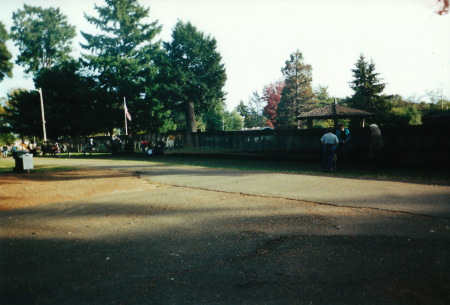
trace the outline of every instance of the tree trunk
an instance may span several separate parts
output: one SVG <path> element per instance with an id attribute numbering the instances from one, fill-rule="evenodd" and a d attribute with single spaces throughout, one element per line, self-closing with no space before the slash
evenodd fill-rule
<path id="1" fill-rule="evenodd" d="M 185 115 L 186 119 L 186 123 L 187 141 L 187 146 L 190 147 L 194 147 L 193 142 L 192 133 L 197 131 L 196 130 L 196 124 L 194 107 L 194 103 L 192 102 L 187 102 L 186 105 Z"/>

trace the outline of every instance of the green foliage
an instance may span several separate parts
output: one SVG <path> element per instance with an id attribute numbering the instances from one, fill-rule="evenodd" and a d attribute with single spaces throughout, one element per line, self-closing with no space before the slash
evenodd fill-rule
<path id="1" fill-rule="evenodd" d="M 312 67 L 303 62 L 303 54 L 298 50 L 290 55 L 290 60 L 285 62 L 285 67 L 281 70 L 284 77 L 285 86 L 283 89 L 281 99 L 278 105 L 277 115 L 277 120 L 276 124 L 278 128 L 288 129 L 299 128 L 297 118 L 301 113 L 306 112 L 312 109 L 314 101 L 314 94 L 311 86 L 312 78 Z"/>
<path id="2" fill-rule="evenodd" d="M 99 17 L 85 16 L 89 23 L 93 24 L 100 30 L 100 34 L 94 35 L 82 32 L 82 36 L 86 39 L 87 43 L 81 45 L 84 49 L 90 51 L 90 54 L 83 54 L 85 64 L 96 77 L 99 86 L 103 92 L 102 106 L 105 111 L 104 115 L 105 125 L 109 127 L 123 125 L 123 108 L 124 98 L 126 98 L 127 106 L 132 116 L 132 120 L 129 124 L 130 129 L 137 131 L 155 131 L 169 127 L 170 123 L 165 121 L 169 112 L 163 109 L 163 104 L 157 93 L 158 87 L 155 83 L 155 77 L 159 71 L 156 62 L 161 53 L 160 41 L 152 42 L 162 29 L 156 22 L 144 23 L 149 14 L 149 10 L 139 5 L 137 0 L 105 0 L 106 5 L 102 7 L 94 5 Z"/>
<path id="3" fill-rule="evenodd" d="M 355 69 L 352 69 L 354 80 L 350 83 L 350 87 L 354 90 L 354 94 L 349 102 L 351 106 L 360 109 L 375 113 L 378 115 L 378 121 L 382 123 L 386 121 L 386 117 L 390 110 L 391 106 L 385 97 L 381 96 L 381 94 L 385 87 L 385 84 L 381 83 L 378 77 L 379 73 L 375 73 L 375 65 L 372 60 L 369 64 L 365 59 L 363 55 L 360 55 L 360 57 L 355 65 Z"/>
<path id="4" fill-rule="evenodd" d="M 242 100 L 241 100 L 238 106 L 236 106 L 235 110 L 240 116 L 245 117 L 249 114 L 248 106 L 246 106 Z"/>
<path id="5" fill-rule="evenodd" d="M 16 139 L 16 138 L 13 134 L 9 133 L 0 133 L 0 145 L 11 145 Z"/>
<path id="6" fill-rule="evenodd" d="M 205 113 L 210 109 L 222 104 L 225 95 L 222 90 L 226 80 L 225 68 L 221 61 L 221 56 L 216 50 L 216 40 L 204 34 L 195 27 L 190 22 L 186 23 L 178 21 L 173 30 L 172 35 L 172 42 L 163 44 L 167 53 L 165 58 L 162 63 L 161 84 L 168 102 L 168 106 L 171 110 L 184 113 L 186 120 L 186 131 L 190 132 L 196 130 L 196 113 L 200 116 Z"/>
<path id="7" fill-rule="evenodd" d="M 10 61 L 12 57 L 11 53 L 7 50 L 6 42 L 9 38 L 8 32 L 5 28 L 4 24 L 0 21 L 0 82 L 7 76 L 11 78 L 12 76 L 13 63 L 10 62 Z"/>
<path id="8" fill-rule="evenodd" d="M 35 81 L 37 87 L 42 89 L 44 104 L 47 134 L 49 138 L 57 138 L 61 136 L 80 136 L 94 133 L 104 131 L 104 122 L 102 119 L 105 110 L 102 108 L 101 95 L 96 88 L 96 84 L 91 78 L 82 76 L 79 71 L 79 63 L 76 61 L 69 61 L 56 66 L 52 70 L 44 69 L 37 73 Z"/>
<path id="9" fill-rule="evenodd" d="M 263 114 L 263 104 L 264 100 L 260 97 L 256 90 L 249 99 L 247 104 L 245 108 L 246 112 L 244 116 L 244 128 L 262 127 L 266 126 L 267 118 Z"/>
<path id="10" fill-rule="evenodd" d="M 243 121 L 241 115 L 235 110 L 230 113 L 231 112 L 225 112 L 224 115 L 224 121 L 225 131 L 234 131 L 241 130 L 243 126 Z"/>
<path id="11" fill-rule="evenodd" d="M 214 107 L 205 112 L 199 116 L 198 117 L 198 128 L 204 131 L 220 131 L 224 130 L 224 110 L 225 106 L 222 102 L 222 104 L 218 104 Z"/>
<path id="12" fill-rule="evenodd" d="M 25 5 L 23 9 L 13 13 L 13 25 L 11 29 L 11 36 L 19 50 L 20 54 L 17 59 L 16 63 L 25 67 L 26 73 L 35 73 L 42 69 L 48 69 L 69 59 L 71 50 L 72 39 L 76 36 L 75 27 L 68 24 L 67 17 L 60 12 L 59 8 L 52 8 L 44 9 L 40 7 L 36 7 Z"/>
<path id="13" fill-rule="evenodd" d="M 328 90 L 328 86 L 322 86 L 320 85 L 314 90 L 314 94 L 316 99 L 316 106 L 318 107 L 322 107 L 334 103 L 334 98 L 332 97 L 330 97 Z"/>
<path id="14" fill-rule="evenodd" d="M 38 72 L 36 76 L 36 84 L 42 91 L 46 124 L 47 137 L 55 139 L 61 136 L 79 136 L 89 134 L 93 132 L 101 130 L 103 126 L 99 114 L 98 101 L 96 100 L 95 83 L 88 78 L 80 76 L 77 72 L 78 65 L 75 61 L 71 61 L 55 66 L 51 70 L 43 69 Z M 42 125 L 42 121 L 39 92 L 33 91 L 26 91 L 16 90 L 11 93 L 5 106 L 3 119 L 10 127 L 11 131 L 24 136 L 35 136 L 39 138 L 43 137 Z"/>
<path id="15" fill-rule="evenodd" d="M 324 129 L 330 127 L 334 127 L 335 125 L 335 124 L 334 120 L 330 119 L 326 120 L 313 120 L 313 128 L 320 128 Z"/>
<path id="16" fill-rule="evenodd" d="M 10 131 L 14 132 L 22 137 L 31 136 L 43 137 L 40 103 L 39 102 L 40 97 L 38 92 L 33 92 L 22 90 L 15 90 L 8 94 L 8 99 L 3 109 L 2 118 L 3 123 L 10 127 Z"/>
<path id="17" fill-rule="evenodd" d="M 407 106 L 409 107 L 401 108 L 397 107 L 391 109 L 391 113 L 393 116 L 390 121 L 399 125 L 419 125 L 422 123 L 421 120 L 421 115 L 417 108 L 413 106 Z"/>

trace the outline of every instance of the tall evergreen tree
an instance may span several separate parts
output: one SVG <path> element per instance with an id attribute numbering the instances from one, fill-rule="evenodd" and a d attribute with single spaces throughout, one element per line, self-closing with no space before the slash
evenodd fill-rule
<path id="1" fill-rule="evenodd" d="M 372 61 L 368 63 L 362 54 L 361 54 L 352 71 L 354 80 L 350 83 L 350 87 L 354 90 L 354 94 L 349 102 L 351 106 L 371 112 L 373 112 L 379 115 L 381 120 L 389 111 L 391 107 L 387 99 L 380 95 L 385 88 L 385 84 L 380 82 L 379 77 L 379 73 L 375 73 L 375 65 Z"/>
<path id="2" fill-rule="evenodd" d="M 10 62 L 12 56 L 8 49 L 7 50 L 6 42 L 9 38 L 8 32 L 7 31 L 3 23 L 1 21 L 0 24 L 0 83 L 4 78 L 5 76 L 12 77 L 12 73 L 13 63 Z"/>
<path id="3" fill-rule="evenodd" d="M 314 102 L 314 94 L 311 86 L 312 78 L 312 67 L 309 65 L 304 63 L 302 53 L 298 50 L 290 55 L 290 60 L 285 62 L 285 67 L 281 70 L 284 77 L 285 86 L 283 89 L 281 99 L 278 105 L 277 116 L 277 127 L 290 129 L 299 127 L 297 117 L 302 113 L 310 110 Z"/>
<path id="4" fill-rule="evenodd" d="M 81 46 L 91 53 L 83 55 L 85 64 L 95 75 L 99 85 L 104 92 L 104 112 L 101 116 L 109 130 L 123 124 L 123 106 L 125 97 L 129 111 L 132 115 L 132 125 L 134 130 L 138 131 L 157 130 L 164 124 L 164 115 L 160 100 L 156 97 L 157 85 L 154 80 L 158 70 L 156 61 L 161 52 L 160 41 L 153 41 L 160 32 L 161 28 L 156 21 L 147 24 L 145 20 L 149 15 L 149 9 L 140 6 L 137 0 L 105 0 L 105 6 L 94 5 L 99 17 L 85 15 L 86 19 L 100 30 L 101 34 L 94 35 L 82 32 L 83 36 L 87 42 Z"/>
<path id="5" fill-rule="evenodd" d="M 72 39 L 76 36 L 75 27 L 69 24 L 67 20 L 67 16 L 63 15 L 58 8 L 52 8 L 44 9 L 40 7 L 36 7 L 25 5 L 23 9 L 13 13 L 13 25 L 11 29 L 11 37 L 15 42 L 19 49 L 20 53 L 16 61 L 17 64 L 24 66 L 27 73 L 35 73 L 42 69 L 49 69 L 69 59 L 72 48 Z"/>
<path id="6" fill-rule="evenodd" d="M 248 115 L 248 106 L 246 106 L 242 100 L 241 100 L 239 104 L 238 105 L 235 109 L 240 116 L 245 117 Z"/>
<path id="7" fill-rule="evenodd" d="M 201 114 L 218 105 L 223 104 L 225 94 L 222 90 L 226 80 L 226 75 L 224 66 L 221 62 L 222 59 L 220 53 L 216 50 L 217 46 L 216 40 L 200 31 L 189 22 L 178 21 L 173 30 L 172 35 L 172 41 L 164 44 L 165 49 L 167 53 L 167 59 L 164 66 L 164 73 L 161 74 L 165 81 L 164 83 L 171 110 L 184 113 L 186 121 L 186 130 L 188 134 L 196 131 L 196 113 Z"/>

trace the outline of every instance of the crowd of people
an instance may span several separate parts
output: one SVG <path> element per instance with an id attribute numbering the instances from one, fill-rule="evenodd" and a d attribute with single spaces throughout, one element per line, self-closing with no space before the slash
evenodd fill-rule
<path id="1" fill-rule="evenodd" d="M 351 140 L 350 130 L 343 125 L 345 124 L 339 124 L 336 130 L 330 127 L 320 140 L 322 144 L 322 164 L 324 172 L 332 172 L 337 169 L 341 169 L 346 165 L 349 147 Z M 369 141 L 369 151 L 368 158 L 371 162 L 375 170 L 381 165 L 382 159 L 382 153 L 384 146 L 384 141 L 380 129 L 375 123 L 370 126 L 371 133 Z"/>
<path id="2" fill-rule="evenodd" d="M 58 156 L 62 153 L 67 153 L 70 157 L 70 145 L 65 142 L 60 143 L 56 141 L 54 143 L 47 141 L 38 146 L 36 143 L 25 141 L 15 143 L 2 145 L 1 150 L 1 156 L 6 159 L 11 152 L 21 151 L 25 151 L 32 154 L 35 157 L 39 155 L 45 156 L 48 155 Z M 88 138 L 82 148 L 82 153 L 91 155 L 95 151 L 100 151 L 104 150 L 112 155 L 116 155 L 122 153 L 130 153 L 134 152 L 134 137 L 130 134 L 121 136 L 113 135 L 105 140 L 94 142 L 94 138 Z M 146 156 L 163 154 L 166 146 L 165 142 L 161 141 L 142 141 L 139 146 Z"/>
<path id="3" fill-rule="evenodd" d="M 31 154 L 35 157 L 39 155 L 43 155 L 44 156 L 48 154 L 55 156 L 63 152 L 68 152 L 68 143 L 59 144 L 58 142 L 53 143 L 47 142 L 42 143 L 40 146 L 35 143 L 31 142 L 26 143 L 23 141 L 19 143 L 6 144 L 2 146 L 1 151 L 3 158 L 8 158 L 9 153 L 13 153 L 19 151 L 24 151 Z"/>

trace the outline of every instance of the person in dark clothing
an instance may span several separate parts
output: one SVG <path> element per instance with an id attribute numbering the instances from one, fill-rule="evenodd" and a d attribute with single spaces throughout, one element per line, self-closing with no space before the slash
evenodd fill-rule
<path id="1" fill-rule="evenodd" d="M 338 168 L 342 168 L 343 166 L 346 162 L 346 157 L 349 144 L 351 137 L 350 132 L 348 128 L 345 128 L 344 124 L 339 124 L 338 128 L 336 131 L 336 135 L 338 139 L 339 143 L 337 147 L 336 146 L 337 166 Z"/>

